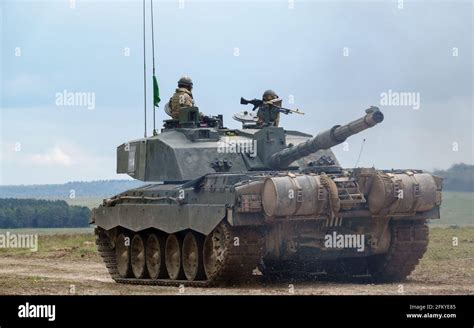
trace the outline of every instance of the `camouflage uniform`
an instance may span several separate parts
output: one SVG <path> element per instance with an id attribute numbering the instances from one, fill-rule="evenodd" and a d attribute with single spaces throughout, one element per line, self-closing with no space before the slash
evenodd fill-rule
<path id="1" fill-rule="evenodd" d="M 258 125 L 262 125 L 268 122 L 273 126 L 278 126 L 280 119 L 280 112 L 274 110 L 272 105 L 265 104 L 259 108 L 257 115 L 258 118 L 257 123 Z M 272 90 L 268 90 L 263 93 L 262 100 L 267 101 L 278 99 L 278 95 Z M 281 100 L 273 103 L 277 106 L 281 106 L 282 102 Z"/>
<path id="2" fill-rule="evenodd" d="M 170 99 L 169 104 L 169 110 L 172 118 L 175 119 L 179 119 L 179 117 L 180 109 L 184 107 L 189 107 L 194 106 L 194 102 L 192 94 L 193 93 L 185 88 L 180 87 L 178 88 L 177 88 L 174 94 Z"/>

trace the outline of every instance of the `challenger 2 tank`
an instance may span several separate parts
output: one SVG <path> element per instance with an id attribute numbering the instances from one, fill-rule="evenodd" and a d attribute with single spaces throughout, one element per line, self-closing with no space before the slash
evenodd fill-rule
<path id="1" fill-rule="evenodd" d="M 427 220 L 439 218 L 442 182 L 440 178 L 416 169 L 378 170 L 374 168 L 342 168 L 330 148 L 352 136 L 381 123 L 385 117 L 377 107 L 370 107 L 362 117 L 344 125 L 337 125 L 315 136 L 270 125 L 257 125 L 255 117 L 242 120 L 243 129 L 228 129 L 223 126 L 222 117 L 207 117 L 200 114 L 197 107 L 182 108 L 179 120 L 167 120 L 160 134 L 124 143 L 117 148 L 117 173 L 123 173 L 149 184 L 122 193 L 104 201 L 93 213 L 91 222 L 95 224 L 98 249 L 113 279 L 120 283 L 205 286 L 248 280 L 258 275 L 272 279 L 300 274 L 311 275 L 320 273 L 337 276 L 368 275 L 375 281 L 400 281 L 407 277 L 425 253 L 428 242 Z"/>

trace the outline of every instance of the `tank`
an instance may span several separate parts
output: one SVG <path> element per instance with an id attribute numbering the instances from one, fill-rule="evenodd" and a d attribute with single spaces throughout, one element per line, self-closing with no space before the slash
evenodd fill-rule
<path id="1" fill-rule="evenodd" d="M 222 116 L 210 117 L 200 115 L 198 107 L 182 108 L 179 120 L 166 120 L 160 134 L 124 143 L 117 148 L 117 173 L 122 173 L 147 183 L 141 187 L 127 191 L 105 200 L 92 214 L 91 223 L 95 224 L 98 250 L 113 279 L 120 283 L 170 285 L 211 286 L 255 279 L 286 279 L 298 276 L 309 278 L 321 274 L 337 277 L 367 276 L 378 282 L 403 281 L 414 269 L 426 250 L 428 242 L 427 220 L 440 218 L 442 179 L 417 169 L 342 168 L 331 149 L 353 135 L 380 124 L 385 117 L 377 107 L 369 107 L 363 116 L 344 125 L 337 125 L 315 136 L 274 126 L 260 126 L 255 116 L 245 113 L 233 116 L 244 124 L 241 129 L 224 128 Z"/>

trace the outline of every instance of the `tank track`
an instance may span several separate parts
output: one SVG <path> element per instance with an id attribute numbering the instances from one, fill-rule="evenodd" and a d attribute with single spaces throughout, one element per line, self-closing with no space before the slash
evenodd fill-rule
<path id="1" fill-rule="evenodd" d="M 391 243 L 387 253 L 376 255 L 366 258 L 351 258 L 328 261 L 329 265 L 322 262 L 320 268 L 327 272 L 326 275 L 320 275 L 318 279 L 324 279 L 352 281 L 356 275 L 360 277 L 370 275 L 370 280 L 377 282 L 394 282 L 404 280 L 415 268 L 426 251 L 429 240 L 429 230 L 428 226 L 424 221 L 416 220 L 409 220 L 405 221 L 392 221 L 391 226 Z M 311 275 L 315 274 L 314 268 L 305 266 L 305 259 L 300 259 L 287 264 L 277 263 L 264 272 L 264 278 L 269 281 L 286 281 L 311 279 Z"/>
<path id="2" fill-rule="evenodd" d="M 263 254 L 264 242 L 261 231 L 253 228 L 237 227 L 232 227 L 224 223 L 220 224 L 226 235 L 226 250 L 221 266 L 215 275 L 206 280 L 197 281 L 181 280 L 121 278 L 117 270 L 117 265 L 115 256 L 115 252 L 111 245 L 110 241 L 104 230 L 97 227 L 95 231 L 98 250 L 107 268 L 112 279 L 118 283 L 140 285 L 177 286 L 202 287 L 208 287 L 238 281 L 250 280 L 254 277 L 251 271 L 256 268 L 260 262 Z M 239 237 L 239 247 L 234 246 L 234 238 Z"/>
<path id="3" fill-rule="evenodd" d="M 427 224 L 423 221 L 417 221 L 411 220 L 409 221 L 392 221 L 392 238 L 390 247 L 387 253 L 375 256 L 369 260 L 369 272 L 376 281 L 381 282 L 392 282 L 404 280 L 415 268 L 426 251 L 429 240 L 429 229 Z"/>

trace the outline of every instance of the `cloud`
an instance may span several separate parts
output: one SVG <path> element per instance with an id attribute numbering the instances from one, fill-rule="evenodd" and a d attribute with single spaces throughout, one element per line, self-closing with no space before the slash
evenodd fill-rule
<path id="1" fill-rule="evenodd" d="M 122 176 L 118 176 L 115 172 L 115 153 L 111 146 L 111 152 L 103 151 L 90 151 L 94 148 L 90 146 L 86 148 L 64 137 L 52 144 L 48 136 L 34 135 L 23 135 L 21 141 L 21 151 L 15 151 L 15 141 L 9 140 L 0 140 L 0 153 L 2 158 L 0 162 L 0 185 L 37 184 L 64 183 L 70 181 L 125 178 Z"/>
<path id="2" fill-rule="evenodd" d="M 59 147 L 57 146 L 42 154 L 33 154 L 30 158 L 33 163 L 41 165 L 56 166 L 64 166 L 68 167 L 74 164 L 74 160 Z"/>

